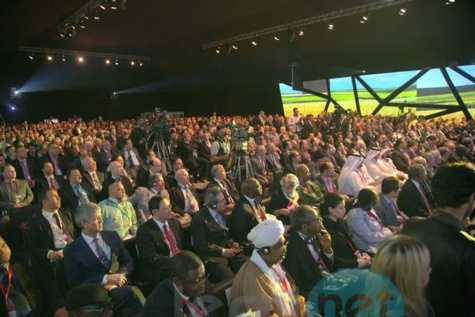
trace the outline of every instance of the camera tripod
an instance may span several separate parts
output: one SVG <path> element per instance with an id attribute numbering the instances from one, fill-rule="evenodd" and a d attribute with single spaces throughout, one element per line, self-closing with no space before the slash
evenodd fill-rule
<path id="1" fill-rule="evenodd" d="M 165 174 L 172 170 L 172 167 L 170 161 L 170 151 L 168 147 L 165 143 L 163 139 L 159 140 L 156 138 L 153 143 L 151 147 L 151 149 L 162 162 L 162 171 L 164 167 L 165 169 Z"/>
<path id="2" fill-rule="evenodd" d="M 254 173 L 252 167 L 249 155 L 246 150 L 242 148 L 242 145 L 241 148 L 237 150 L 236 151 L 236 155 L 234 164 L 232 168 L 232 178 L 235 182 L 238 181 L 240 185 L 242 179 L 242 175 L 241 164 L 243 161 L 245 168 L 245 178 L 247 178 L 254 177 Z"/>

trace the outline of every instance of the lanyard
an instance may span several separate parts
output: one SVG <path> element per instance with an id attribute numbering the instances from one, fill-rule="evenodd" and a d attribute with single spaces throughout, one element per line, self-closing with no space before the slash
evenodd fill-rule
<path id="1" fill-rule="evenodd" d="M 5 302 L 6 303 L 8 302 L 8 298 L 10 291 L 11 286 L 11 282 L 12 272 L 11 265 L 9 265 L 7 275 L 7 280 L 8 282 L 6 291 L 4 290 L 3 285 L 0 284 L 0 290 L 4 296 Z"/>
<path id="2" fill-rule="evenodd" d="M 14 192 L 17 196 L 19 193 L 18 186 L 16 182 L 12 182 L 15 184 L 15 188 L 17 189 L 12 189 L 14 188 L 10 185 L 13 183 L 7 183 L 5 180 L 6 185 L 9 189 L 9 190 Z"/>
<path id="3" fill-rule="evenodd" d="M 208 317 L 208 314 L 206 313 L 196 305 L 195 305 L 189 301 L 187 299 L 183 298 L 184 303 L 189 307 L 192 309 L 201 316 L 206 317 Z"/>
<path id="4" fill-rule="evenodd" d="M 291 294 L 289 286 L 286 278 L 281 276 L 274 268 L 271 268 L 277 276 L 279 279 L 283 287 L 288 294 Z"/>
<path id="5" fill-rule="evenodd" d="M 371 210 L 365 212 L 368 214 L 369 218 L 370 217 L 377 221 L 381 228 L 383 228 L 383 226 L 381 222 L 378 217 L 374 215 L 371 211 Z"/>

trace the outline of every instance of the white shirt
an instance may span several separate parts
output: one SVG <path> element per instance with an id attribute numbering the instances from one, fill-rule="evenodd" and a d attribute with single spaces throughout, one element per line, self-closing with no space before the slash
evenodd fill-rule
<path id="1" fill-rule="evenodd" d="M 63 233 L 61 229 L 58 225 L 55 217 L 53 217 L 54 212 L 48 212 L 44 210 L 43 209 L 42 214 L 45 217 L 49 223 L 52 230 L 54 241 L 54 245 L 55 249 L 63 249 L 67 244 L 66 240 L 67 236 Z M 63 225 L 64 225 L 61 220 L 61 217 L 60 220 Z"/>
<path id="2" fill-rule="evenodd" d="M 163 228 L 165 224 L 166 226 L 167 224 L 168 229 L 171 233 L 175 242 L 175 245 L 177 245 L 175 236 L 170 226 L 167 221 L 164 223 L 159 221 L 153 217 L 152 216 L 153 221 L 157 224 L 162 233 L 165 238 L 165 242 L 166 242 L 169 248 L 170 252 L 169 256 L 172 257 L 174 257 L 173 256 L 170 245 L 168 245 L 169 243 L 166 237 L 166 235 Z"/>

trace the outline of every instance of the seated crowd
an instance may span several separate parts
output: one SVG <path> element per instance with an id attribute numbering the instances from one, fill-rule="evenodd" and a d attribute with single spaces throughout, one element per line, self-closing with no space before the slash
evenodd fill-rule
<path id="1" fill-rule="evenodd" d="M 150 130 L 147 120 L 100 121 L 46 124 L 23 124 L 0 127 L 0 235 L 0 287 L 8 290 L 0 301 L 0 311 L 11 316 L 85 316 L 93 310 L 100 316 L 235 316 L 251 311 L 260 311 L 261 316 L 305 316 L 306 302 L 314 286 L 328 275 L 342 268 L 370 269 L 387 277 L 398 287 L 404 300 L 405 316 L 468 316 L 474 312 L 475 278 L 475 167 L 475 125 L 471 122 L 441 119 L 430 121 L 415 117 L 411 111 L 400 117 L 363 116 L 343 113 L 339 118 L 327 113 L 302 117 L 296 108 L 290 117 L 266 115 L 262 110 L 257 116 L 169 118 L 172 128 L 164 150 L 154 151 L 148 137 Z M 233 125 L 244 126 L 252 134 L 246 142 L 245 157 L 239 154 L 244 142 L 233 138 Z M 408 283 L 401 282 L 405 275 L 401 268 L 415 269 Z M 230 297 L 217 296 L 227 288 Z"/>

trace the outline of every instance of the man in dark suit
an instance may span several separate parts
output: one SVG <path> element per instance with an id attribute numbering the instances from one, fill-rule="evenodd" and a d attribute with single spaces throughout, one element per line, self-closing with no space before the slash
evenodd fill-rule
<path id="1" fill-rule="evenodd" d="M 257 224 L 266 219 L 265 210 L 261 204 L 259 199 L 262 194 L 262 188 L 257 180 L 253 178 L 248 178 L 242 181 L 241 190 L 242 195 L 236 203 L 231 214 L 231 234 L 234 241 L 245 247 L 249 247 L 250 245 L 247 235 Z M 252 251 L 252 247 L 244 251 Z"/>
<path id="2" fill-rule="evenodd" d="M 61 198 L 61 206 L 64 208 L 68 208 L 74 212 L 77 208 L 77 207 L 85 203 L 92 202 L 97 202 L 93 194 L 91 189 L 88 184 L 82 181 L 82 177 L 80 171 L 77 169 L 71 169 L 68 173 L 69 184 L 61 187 L 58 192 Z"/>
<path id="3" fill-rule="evenodd" d="M 207 190 L 205 196 L 205 203 L 206 207 L 201 209 L 192 219 L 190 230 L 193 243 L 193 250 L 206 264 L 206 270 L 210 275 L 210 281 L 214 284 L 232 277 L 248 259 L 247 257 L 242 254 L 242 249 L 239 244 L 230 240 L 231 236 L 228 231 L 230 227 L 228 218 L 224 215 L 226 208 L 226 201 L 224 196 L 219 187 L 212 187 Z"/>
<path id="4" fill-rule="evenodd" d="M 54 175 L 54 166 L 49 162 L 45 161 L 40 163 L 41 172 L 38 176 L 35 182 L 34 193 L 36 200 L 43 193 L 52 188 L 53 189 L 58 190 L 65 185 L 64 180 L 61 176 Z"/>
<path id="5" fill-rule="evenodd" d="M 258 145 L 256 148 L 256 153 L 251 159 L 251 166 L 254 173 L 254 177 L 260 182 L 263 189 L 271 186 L 273 182 L 273 174 L 271 170 L 267 166 L 265 154 L 266 154 L 266 148 L 262 145 Z"/>
<path id="6" fill-rule="evenodd" d="M 101 148 L 98 152 L 96 156 L 97 168 L 100 172 L 107 173 L 107 169 L 109 166 L 111 162 L 112 155 L 113 155 L 111 151 L 111 145 L 109 141 L 104 139 L 101 143 Z"/>
<path id="7" fill-rule="evenodd" d="M 65 308 L 65 293 L 67 289 L 65 278 L 63 272 L 63 250 L 67 244 L 71 243 L 75 236 L 75 232 L 70 211 L 65 209 L 60 209 L 60 197 L 55 189 L 49 189 L 41 195 L 38 199 L 42 204 L 42 212 L 35 214 L 28 224 L 26 234 L 26 238 L 28 249 L 33 255 L 33 265 L 37 278 L 49 304 L 56 316 L 64 316 Z"/>
<path id="8" fill-rule="evenodd" d="M 397 199 L 397 207 L 409 217 L 429 217 L 432 213 L 431 207 L 421 184 L 426 178 L 426 169 L 420 164 L 414 164 L 409 167 L 408 174 L 409 179 L 405 182 Z"/>
<path id="9" fill-rule="evenodd" d="M 90 154 L 86 148 L 81 148 L 79 151 L 79 155 L 76 157 L 74 159 L 71 165 L 71 168 L 76 168 L 80 170 L 81 172 L 85 172 L 84 163 L 85 165 L 85 160 L 90 157 L 91 157 Z"/>
<path id="10" fill-rule="evenodd" d="M 153 196 L 148 203 L 150 212 L 152 213 L 152 218 L 140 226 L 137 231 L 137 245 L 139 256 L 138 262 L 139 274 L 142 279 L 152 281 L 154 285 L 169 277 L 171 273 L 171 262 L 173 257 L 183 249 L 183 233 L 180 222 L 173 216 L 168 199 L 162 196 Z"/>
<path id="11" fill-rule="evenodd" d="M 207 132 L 205 132 L 203 136 L 205 136 L 204 137 L 203 141 L 199 143 L 198 155 L 202 158 L 208 160 L 208 164 L 210 161 L 211 153 L 211 149 L 210 134 Z"/>
<path id="12" fill-rule="evenodd" d="M 97 202 L 97 200 L 102 190 L 102 184 L 105 179 L 105 174 L 101 172 L 96 170 L 96 163 L 93 158 L 89 157 L 85 159 L 84 170 L 81 174 L 82 178 L 84 184 L 88 184 Z"/>
<path id="13" fill-rule="evenodd" d="M 156 174 L 161 174 L 162 172 L 162 162 L 157 158 L 155 157 L 150 159 L 149 164 L 148 166 L 143 166 L 143 167 L 139 169 L 136 182 L 138 187 L 148 187 L 149 185 L 149 180 L 151 175 Z"/>
<path id="14" fill-rule="evenodd" d="M 428 285 L 424 288 L 427 298 L 434 310 L 436 316 L 472 316 L 475 311 L 475 303 L 474 299 L 475 291 L 475 241 L 466 231 L 465 222 L 473 209 L 475 197 L 475 170 L 473 166 L 467 163 L 446 164 L 439 168 L 432 179 L 432 189 L 438 208 L 427 220 L 413 219 L 408 220 L 401 233 L 410 235 L 421 241 L 428 247 L 430 255 L 430 268 L 427 268 L 427 277 Z M 430 269 L 432 272 L 429 278 Z"/>
<path id="15" fill-rule="evenodd" d="M 119 152 L 120 156 L 123 158 L 124 163 L 124 167 L 134 180 L 137 178 L 137 174 L 139 170 L 141 165 L 143 165 L 143 161 L 137 149 L 133 147 L 132 141 L 126 137 L 125 139 L 121 140 L 121 148 Z"/>
<path id="16" fill-rule="evenodd" d="M 169 160 L 172 165 L 172 169 L 167 175 L 165 180 L 166 182 L 167 188 L 177 187 L 178 185 L 175 176 L 176 171 L 183 169 L 183 162 L 180 157 L 176 156 L 177 157 L 173 157 Z"/>
<path id="17" fill-rule="evenodd" d="M 284 167 L 284 171 L 283 173 L 284 175 L 289 173 L 294 174 L 297 167 L 297 166 L 301 164 L 301 156 L 298 151 L 294 150 L 292 150 L 289 155 L 289 157 L 290 163 Z"/>
<path id="18" fill-rule="evenodd" d="M 189 217 L 195 213 L 199 211 L 199 199 L 195 189 L 193 187 L 189 181 L 189 177 L 188 173 L 185 169 L 181 169 L 175 172 L 176 180 L 178 184 L 178 187 L 170 188 L 169 193 L 173 212 L 180 214 L 181 216 L 185 216 Z"/>
<path id="19" fill-rule="evenodd" d="M 302 134 L 301 138 L 303 139 L 307 139 L 311 133 L 315 133 L 316 128 L 315 123 L 315 119 L 313 115 L 311 114 L 310 114 L 306 116 L 306 119 L 302 129 Z"/>
<path id="20" fill-rule="evenodd" d="M 187 131 L 183 135 L 183 139 L 178 145 L 177 149 L 177 153 L 183 161 L 185 167 L 189 168 L 190 172 L 193 176 L 194 183 L 195 182 L 206 179 L 207 167 L 208 162 L 204 159 L 199 157 L 198 154 L 199 145 L 194 141 L 192 140 L 192 136 Z M 198 172 L 201 168 L 201 171 L 198 176 Z"/>
<path id="21" fill-rule="evenodd" d="M 394 200 L 398 197 L 400 189 L 400 182 L 397 177 L 387 177 L 383 179 L 381 189 L 381 193 L 378 194 L 379 198 L 378 202 L 373 208 L 376 212 L 384 227 L 388 227 L 392 230 L 392 227 L 399 227 L 403 225 L 405 221 L 408 217 L 401 213 L 394 202 Z"/>
<path id="22" fill-rule="evenodd" d="M 143 296 L 140 291 L 136 288 L 126 285 L 134 267 L 133 260 L 124 246 L 121 239 L 115 231 L 102 231 L 102 223 L 101 212 L 99 206 L 93 203 L 85 203 L 75 212 L 75 219 L 82 229 L 82 234 L 64 249 L 64 261 L 65 273 L 69 287 L 72 288 L 85 283 L 92 283 L 101 285 L 110 291 L 113 303 L 114 312 L 121 316 L 133 316 L 141 311 L 144 300 Z"/>
<path id="23" fill-rule="evenodd" d="M 149 296 L 145 304 L 141 317 L 160 317 L 183 316 L 202 316 L 217 317 L 216 307 L 211 312 L 206 309 L 211 306 L 206 300 L 211 298 L 212 292 L 209 284 L 206 280 L 206 275 L 204 266 L 200 258 L 191 252 L 187 251 L 183 251 L 175 256 L 172 261 L 172 277 L 160 283 Z"/>
<path id="24" fill-rule="evenodd" d="M 102 184 L 102 190 L 99 196 L 101 201 L 109 197 L 108 188 L 111 183 L 116 182 L 121 182 L 128 197 L 134 194 L 135 189 L 128 177 L 124 176 L 124 170 L 120 162 L 114 161 L 109 164 L 110 175 L 106 178 Z"/>
<path id="25" fill-rule="evenodd" d="M 226 177 L 226 172 L 224 168 L 221 164 L 217 164 L 212 167 L 211 172 L 211 176 L 212 178 L 208 184 L 207 188 L 216 187 L 220 188 L 225 198 L 226 202 L 226 211 L 231 212 L 234 206 L 236 201 L 240 198 L 236 188 Z"/>
<path id="26" fill-rule="evenodd" d="M 283 264 L 290 274 L 299 288 L 299 294 L 307 298 L 312 289 L 325 275 L 329 274 L 332 268 L 334 259 L 333 251 L 331 245 L 331 237 L 326 231 L 322 231 L 323 227 L 321 218 L 317 212 L 307 205 L 302 205 L 295 210 L 291 215 L 291 227 L 288 240 L 287 253 L 285 258 Z"/>
<path id="27" fill-rule="evenodd" d="M 324 161 L 320 163 L 319 167 L 320 175 L 316 178 L 315 182 L 320 188 L 323 194 L 327 194 L 328 192 L 337 193 L 338 191 L 337 186 L 333 178 L 335 174 L 334 167 L 332 163 L 327 161 Z"/>
<path id="28" fill-rule="evenodd" d="M 17 178 L 19 179 L 28 180 L 30 187 L 34 187 L 34 181 L 37 175 L 37 164 L 36 159 L 28 157 L 26 148 L 23 146 L 19 146 L 16 150 L 16 159 L 12 161 L 12 166 L 16 169 Z"/>
<path id="29" fill-rule="evenodd" d="M 405 140 L 401 138 L 401 139 L 396 140 L 395 144 L 395 148 L 391 156 L 391 158 L 394 164 L 398 170 L 407 173 L 409 166 L 411 162 L 409 155 L 405 151 L 407 144 Z"/>
<path id="30" fill-rule="evenodd" d="M 281 162 L 280 156 L 276 149 L 276 145 L 269 143 L 266 148 L 267 152 L 266 157 L 267 164 L 272 172 L 281 171 L 283 170 L 283 166 Z"/>
<path id="31" fill-rule="evenodd" d="M 41 166 L 41 162 L 50 162 L 53 166 L 55 175 L 60 176 L 64 175 L 66 172 L 66 167 L 63 160 L 62 156 L 60 155 L 60 151 L 59 147 L 56 143 L 52 142 L 48 145 L 48 153 L 47 153 L 40 158 L 40 164 Z"/>

